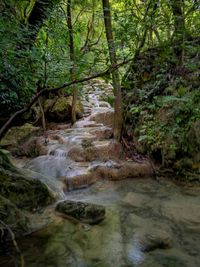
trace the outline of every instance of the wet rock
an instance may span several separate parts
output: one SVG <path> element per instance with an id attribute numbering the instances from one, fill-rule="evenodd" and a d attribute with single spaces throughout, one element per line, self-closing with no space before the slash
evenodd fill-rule
<path id="1" fill-rule="evenodd" d="M 123 154 L 123 150 L 121 145 L 120 143 L 113 140 L 109 141 L 99 141 L 93 142 L 93 145 L 85 149 L 86 160 L 88 161 L 92 161 L 98 159 L 98 160 L 102 160 L 104 161 L 110 159 L 117 159 L 122 158 Z"/>
<path id="2" fill-rule="evenodd" d="M 140 177 L 148 177 L 152 176 L 153 173 L 151 164 L 147 162 L 146 163 L 142 163 L 128 162 L 120 161 L 118 165 L 117 163 L 117 166 L 114 166 L 100 165 L 95 168 L 95 170 L 102 178 L 106 178 L 112 180 L 121 180 L 129 178 Z"/>
<path id="3" fill-rule="evenodd" d="M 28 227 L 29 220 L 27 217 L 28 215 L 32 216 L 31 212 L 36 212 L 39 208 L 44 207 L 52 203 L 55 199 L 53 192 L 43 183 L 35 177 L 33 177 L 27 173 L 24 173 L 18 168 L 13 165 L 6 154 L 0 151 L 0 209 L 0 220 L 9 225 L 10 228 L 18 235 L 24 234 L 35 229 L 34 225 L 32 225 L 32 230 L 30 228 L 30 224 Z"/>
<path id="4" fill-rule="evenodd" d="M 19 208 L 27 209 L 28 210 L 32 210 L 36 208 L 45 206 L 51 203 L 54 199 L 53 195 L 47 186 L 40 181 L 36 179 L 34 179 L 29 176 L 26 177 L 21 171 L 21 170 L 12 165 L 7 156 L 0 152 L 0 185 L 1 183 L 0 191 L 0 195 L 8 199 L 12 202 Z"/>
<path id="5" fill-rule="evenodd" d="M 105 111 L 96 113 L 96 114 L 90 116 L 90 120 L 93 121 L 98 122 L 96 123 L 101 123 L 106 126 L 111 127 L 113 127 L 114 119 L 114 112 L 109 110 L 107 110 Z"/>
<path id="6" fill-rule="evenodd" d="M 152 231 L 152 229 L 149 233 L 145 233 L 139 237 L 139 245 L 141 249 L 141 251 L 145 252 L 149 252 L 154 250 L 157 249 L 167 249 L 172 247 L 173 241 L 172 237 L 166 232 L 160 229 Z"/>
<path id="7" fill-rule="evenodd" d="M 47 127 L 48 125 L 48 130 L 64 130 L 72 128 L 71 127 L 71 123 L 65 124 L 67 123 L 63 124 L 59 124 L 52 122 L 50 123 L 48 123 Z"/>
<path id="8" fill-rule="evenodd" d="M 95 135 L 95 136 L 97 140 L 110 139 L 112 137 L 113 133 L 112 129 L 108 127 L 103 127 L 99 128 L 90 130 L 90 134 Z"/>
<path id="9" fill-rule="evenodd" d="M 99 107 L 101 107 L 110 108 L 110 104 L 107 102 L 102 101 L 99 103 Z"/>
<path id="10" fill-rule="evenodd" d="M 41 136 L 42 137 L 32 137 L 25 142 L 24 143 L 23 145 L 18 146 L 18 147 L 15 151 L 15 155 L 20 156 L 32 157 L 36 157 L 42 155 L 44 155 L 48 153 L 48 151 L 47 147 L 45 143 L 45 138 Z"/>
<path id="11" fill-rule="evenodd" d="M 99 178 L 98 176 L 86 170 L 85 173 L 79 174 L 78 175 L 74 174 L 74 176 L 66 177 L 60 177 L 60 179 L 64 182 L 66 186 L 66 190 L 70 191 L 73 190 L 78 189 L 85 188 L 91 185 L 96 182 Z"/>
<path id="12" fill-rule="evenodd" d="M 47 186 L 42 183 L 38 180 L 31 179 L 27 179 L 22 175 L 8 172 L 4 172 L 2 175 L 2 170 L 0 169 L 1 172 L 0 177 L 0 182 L 1 186 L 0 190 L 0 194 L 5 197 L 12 201 L 17 207 L 32 210 L 36 208 L 45 206 L 53 202 L 53 196 L 48 189 Z"/>
<path id="13" fill-rule="evenodd" d="M 96 160 L 101 160 L 103 161 L 111 159 L 117 159 L 122 158 L 123 154 L 123 150 L 121 144 L 112 140 L 113 141 L 99 141 L 93 142 L 90 140 L 86 140 L 88 141 L 88 145 L 87 146 L 82 144 L 82 147 L 78 146 L 73 148 L 69 150 L 68 156 L 72 159 L 76 161 L 88 161 L 90 162 Z"/>
<path id="14" fill-rule="evenodd" d="M 27 123 L 22 126 L 18 127 L 12 127 L 7 133 L 3 139 L 1 140 L 0 144 L 2 147 L 6 147 L 8 150 L 13 151 L 17 151 L 20 145 L 24 144 L 24 142 L 25 142 L 32 137 L 38 135 L 41 129 L 39 127 L 35 127 L 32 125 L 28 123 Z"/>
<path id="15" fill-rule="evenodd" d="M 77 162 L 84 162 L 85 160 L 85 153 L 83 148 L 81 147 L 73 147 L 68 153 L 68 157 L 73 160 Z"/>
<path id="16" fill-rule="evenodd" d="M 103 220 L 105 219 L 105 207 L 99 205 L 88 203 L 77 201 L 78 202 L 74 201 L 66 200 L 65 201 L 58 203 L 55 210 L 63 214 L 68 217 L 72 218 L 85 223 L 91 224 L 95 224 L 99 223 Z"/>
<path id="17" fill-rule="evenodd" d="M 8 199 L 0 195 L 0 220 L 4 222 L 5 224 L 10 226 L 13 232 L 18 235 L 23 234 L 28 230 L 27 223 L 28 225 L 28 218 L 23 211 L 22 211 L 18 208 Z M 8 232 L 6 232 L 7 229 L 2 225 L 0 223 L 0 231 L 3 230 L 0 239 L 1 241 L 1 238 L 8 239 L 12 238 L 10 237 Z"/>
<path id="18" fill-rule="evenodd" d="M 150 201 L 150 198 L 147 196 L 143 194 L 133 192 L 129 192 L 125 197 L 123 200 L 123 202 L 136 208 L 140 208 L 144 207 L 144 205 Z"/>
<path id="19" fill-rule="evenodd" d="M 200 222 L 199 203 L 194 199 L 190 199 L 190 202 L 186 203 L 184 198 L 175 200 L 171 201 L 168 201 L 164 202 L 161 208 L 162 214 L 169 219 L 174 222 L 180 227 L 186 227 L 191 230 L 200 229 Z"/>
<path id="20" fill-rule="evenodd" d="M 49 134 L 48 137 L 49 142 L 50 140 L 54 140 L 58 141 L 59 144 L 63 144 L 67 142 L 66 141 L 62 136 L 55 134 Z"/>
<path id="21" fill-rule="evenodd" d="M 49 109 L 46 115 L 47 120 L 52 121 L 61 122 L 69 120 L 71 117 L 72 100 L 72 96 L 66 97 L 62 96 L 64 97 L 59 97 L 56 102 L 54 99 L 49 99 L 45 102 L 44 106 L 50 106 L 50 102 L 54 102 L 55 102 L 55 104 Z M 77 114 L 81 114 L 83 111 L 83 107 L 79 99 L 77 102 L 76 108 L 76 112 Z"/>

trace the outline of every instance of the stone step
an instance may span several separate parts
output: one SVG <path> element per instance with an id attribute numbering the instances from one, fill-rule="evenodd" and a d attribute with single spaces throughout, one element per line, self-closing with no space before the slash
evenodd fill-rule
<path id="1" fill-rule="evenodd" d="M 105 140 L 103 141 L 98 141 L 88 142 L 84 144 L 81 145 L 83 146 L 75 146 L 71 149 L 70 149 L 68 153 L 68 157 L 72 160 L 78 162 L 82 162 L 87 161 L 91 162 L 95 160 L 99 160 L 103 161 L 111 159 L 118 159 L 123 158 L 123 149 L 120 143 L 113 140 Z"/>
<path id="2" fill-rule="evenodd" d="M 118 161 L 108 160 L 104 162 L 100 161 L 87 162 L 77 163 L 72 167 L 71 171 L 68 172 L 66 176 L 58 178 L 65 184 L 66 191 L 70 191 L 83 188 L 86 188 L 91 185 L 97 181 L 101 179 L 116 180 L 121 180 L 130 178 L 147 177 L 152 176 L 153 172 L 152 166 L 147 162 L 140 163 L 123 161 Z M 82 168 L 81 166 L 82 163 Z"/>

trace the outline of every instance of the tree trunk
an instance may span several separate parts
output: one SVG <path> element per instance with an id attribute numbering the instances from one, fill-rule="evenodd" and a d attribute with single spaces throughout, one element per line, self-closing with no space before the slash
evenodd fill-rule
<path id="1" fill-rule="evenodd" d="M 113 130 L 115 140 L 120 140 L 122 128 L 123 119 L 122 112 L 122 95 L 121 90 L 120 79 L 118 70 L 115 70 L 112 74 L 112 78 L 114 90 L 115 97 L 114 108 L 115 109 L 114 116 L 114 126 Z M 109 0 L 102 0 L 104 17 L 104 20 L 106 35 L 108 46 L 110 59 L 111 63 L 111 66 L 117 65 L 117 61 L 115 45 L 113 36 L 111 15 L 110 6 Z"/>
<path id="2" fill-rule="evenodd" d="M 31 41 L 30 45 L 31 47 L 34 43 L 38 32 L 42 26 L 45 19 L 47 19 L 49 15 L 52 11 L 54 7 L 58 1 L 52 0 L 36 0 L 30 15 L 28 19 L 28 24 L 30 37 Z"/>
<path id="3" fill-rule="evenodd" d="M 174 46 L 174 52 L 176 55 L 180 63 L 182 62 L 183 58 L 184 51 L 183 46 L 184 41 L 186 32 L 184 15 L 183 12 L 183 8 L 184 0 L 171 0 L 171 5 L 173 14 L 174 22 L 174 29 L 173 38 L 175 43 Z"/>
<path id="4" fill-rule="evenodd" d="M 19 110 L 12 115 L 0 129 L 0 140 L 1 140 L 8 130 L 9 128 L 15 120 L 16 118 L 30 110 L 30 109 L 40 96 L 44 95 L 47 93 L 53 93 L 58 92 L 63 89 L 65 88 L 65 89 L 75 84 L 78 84 L 89 81 L 93 79 L 95 79 L 99 77 L 103 77 L 106 76 L 114 71 L 118 68 L 126 64 L 130 63 L 131 60 L 124 61 L 120 63 L 117 65 L 110 67 L 104 71 L 94 74 L 88 77 L 83 78 L 78 80 L 71 81 L 63 84 L 63 85 L 57 87 L 51 88 L 45 88 L 33 96 L 33 97 L 30 101 L 23 109 Z"/>
<path id="5" fill-rule="evenodd" d="M 67 11 L 67 23 L 69 34 L 69 38 L 70 62 L 70 77 L 72 81 L 75 80 L 75 54 L 74 45 L 73 30 L 71 14 L 71 0 L 68 0 Z M 75 123 L 76 121 L 76 107 L 78 92 L 77 88 L 73 86 L 73 91 L 72 106 L 71 117 L 72 123 Z"/>
<path id="6" fill-rule="evenodd" d="M 38 101 L 41 113 L 42 121 L 42 125 L 44 133 L 46 130 L 46 124 L 45 113 L 41 102 L 41 98 L 38 98 Z"/>

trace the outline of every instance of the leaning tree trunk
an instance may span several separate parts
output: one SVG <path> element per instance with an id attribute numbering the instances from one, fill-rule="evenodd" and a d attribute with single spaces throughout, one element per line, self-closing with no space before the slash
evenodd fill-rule
<path id="1" fill-rule="evenodd" d="M 70 77 L 72 81 L 75 80 L 75 53 L 74 46 L 73 29 L 71 15 L 71 0 L 68 0 L 67 11 L 67 24 L 69 32 L 69 50 L 70 58 Z M 75 123 L 76 121 L 76 107 L 78 91 L 76 86 L 75 88 L 73 85 L 73 91 L 72 106 L 71 117 L 72 123 Z"/>
<path id="2" fill-rule="evenodd" d="M 115 70 L 112 74 L 113 85 L 114 89 L 115 99 L 114 106 L 115 110 L 114 115 L 114 129 L 113 127 L 114 139 L 119 140 L 121 136 L 122 126 L 123 121 L 122 110 L 122 95 L 121 90 L 120 79 L 118 70 Z M 109 53 L 111 64 L 113 66 L 117 65 L 117 61 L 115 45 L 113 36 L 112 27 L 112 21 L 111 16 L 110 5 L 109 0 L 102 0 L 104 17 L 104 20 L 106 35 L 108 45 Z"/>

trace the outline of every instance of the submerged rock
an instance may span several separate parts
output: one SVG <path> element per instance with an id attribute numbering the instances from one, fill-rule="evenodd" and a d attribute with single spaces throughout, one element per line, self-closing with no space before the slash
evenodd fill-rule
<path id="1" fill-rule="evenodd" d="M 173 241 L 171 236 L 166 232 L 162 230 L 156 229 L 158 230 L 151 231 L 150 233 L 146 233 L 142 235 L 139 239 L 139 243 L 141 248 L 141 251 L 145 252 L 149 252 L 154 250 L 157 249 L 167 249 L 172 247 L 172 245 Z"/>
<path id="2" fill-rule="evenodd" d="M 105 207 L 98 205 L 84 202 L 76 201 L 64 200 L 66 201 L 59 202 L 56 207 L 56 211 L 57 211 L 63 214 L 68 217 L 72 218 L 85 223 L 91 224 L 95 224 L 99 223 L 103 220 L 105 219 Z"/>

